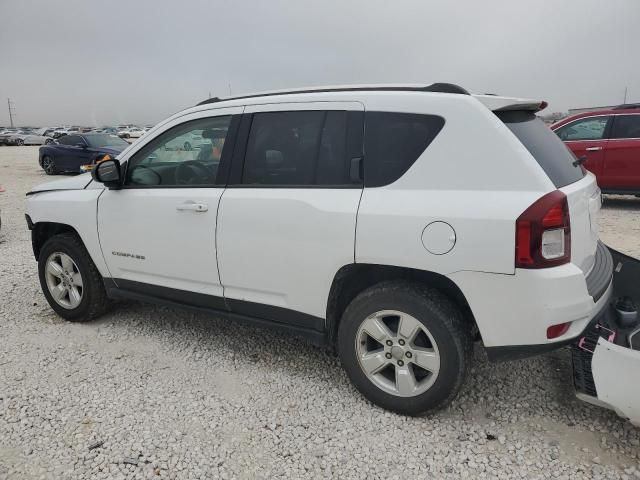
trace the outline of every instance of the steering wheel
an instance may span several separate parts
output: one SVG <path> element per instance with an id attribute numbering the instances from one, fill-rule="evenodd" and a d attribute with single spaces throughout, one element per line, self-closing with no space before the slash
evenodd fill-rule
<path id="1" fill-rule="evenodd" d="M 175 168 L 175 180 L 177 185 L 190 185 L 207 183 L 211 176 L 212 172 L 205 164 L 197 160 L 191 160 L 189 161 L 182 162 Z"/>

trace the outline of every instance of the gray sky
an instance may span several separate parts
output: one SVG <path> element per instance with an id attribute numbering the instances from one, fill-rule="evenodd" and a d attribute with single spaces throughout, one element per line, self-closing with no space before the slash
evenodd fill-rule
<path id="1" fill-rule="evenodd" d="M 640 62 L 638 30 L 640 23 L 640 0 L 550 0 L 386 1 L 364 0 L 281 1 L 147 0 L 0 0 L 0 124 L 9 124 L 6 97 L 15 101 L 18 125 L 154 123 L 209 96 L 228 96 L 230 83 L 233 94 L 266 89 L 329 84 L 399 82 L 426 83 L 437 81 L 457 83 L 473 92 L 487 92 L 549 100 L 548 112 L 575 107 L 621 103 L 627 85 L 630 100 L 640 102 Z"/>

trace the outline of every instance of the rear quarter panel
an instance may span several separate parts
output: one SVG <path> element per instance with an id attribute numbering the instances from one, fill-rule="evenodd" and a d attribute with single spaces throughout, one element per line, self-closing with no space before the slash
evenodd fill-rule
<path id="1" fill-rule="evenodd" d="M 378 95 L 366 104 L 366 110 L 425 113 L 439 115 L 446 119 L 441 132 L 407 172 L 398 181 L 383 187 L 365 188 L 358 213 L 356 244 L 356 262 L 386 264 L 432 271 L 446 275 L 457 271 L 466 270 L 511 274 L 515 273 L 515 220 L 537 198 L 556 189 L 539 165 L 526 149 L 497 117 L 476 99 L 462 95 L 406 96 L 395 94 L 394 101 Z M 435 221 L 447 222 L 455 230 L 456 240 L 452 251 L 443 255 L 430 254 L 422 243 L 422 232 L 428 224 Z"/>

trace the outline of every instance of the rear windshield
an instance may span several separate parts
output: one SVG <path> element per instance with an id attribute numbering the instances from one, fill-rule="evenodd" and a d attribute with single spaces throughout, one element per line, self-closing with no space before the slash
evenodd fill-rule
<path id="1" fill-rule="evenodd" d="M 583 178 L 585 170 L 579 165 L 574 163 L 576 158 L 573 154 L 549 127 L 547 126 L 531 112 L 516 111 L 496 112 L 496 114 L 518 138 L 536 160 L 557 188 L 560 188 L 575 182 Z"/>
<path id="2" fill-rule="evenodd" d="M 89 143 L 92 147 L 97 147 L 120 146 L 125 147 L 129 145 L 129 143 L 116 136 L 108 134 L 94 134 L 90 135 L 87 135 L 86 138 Z"/>

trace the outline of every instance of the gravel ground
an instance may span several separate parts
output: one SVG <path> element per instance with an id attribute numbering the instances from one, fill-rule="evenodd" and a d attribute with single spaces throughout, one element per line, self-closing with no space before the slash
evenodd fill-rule
<path id="1" fill-rule="evenodd" d="M 203 315 L 135 303 L 122 304 L 100 320 L 87 324 L 66 324 L 51 311 L 41 293 L 24 218 L 24 192 L 48 179 L 37 166 L 37 147 L 0 147 L 0 183 L 8 190 L 0 195 L 3 228 L 0 234 L 0 376 L 0 479 L 60 478 L 326 478 L 485 478 L 640 479 L 640 431 L 610 412 L 577 401 L 572 388 L 569 351 L 563 350 L 532 359 L 500 364 L 488 363 L 481 348 L 476 348 L 475 363 L 468 385 L 450 407 L 435 416 L 415 419 L 389 413 L 367 403 L 349 383 L 336 358 L 298 340 Z M 607 197 L 600 226 L 604 240 L 624 252 L 640 257 L 640 198 Z"/>

